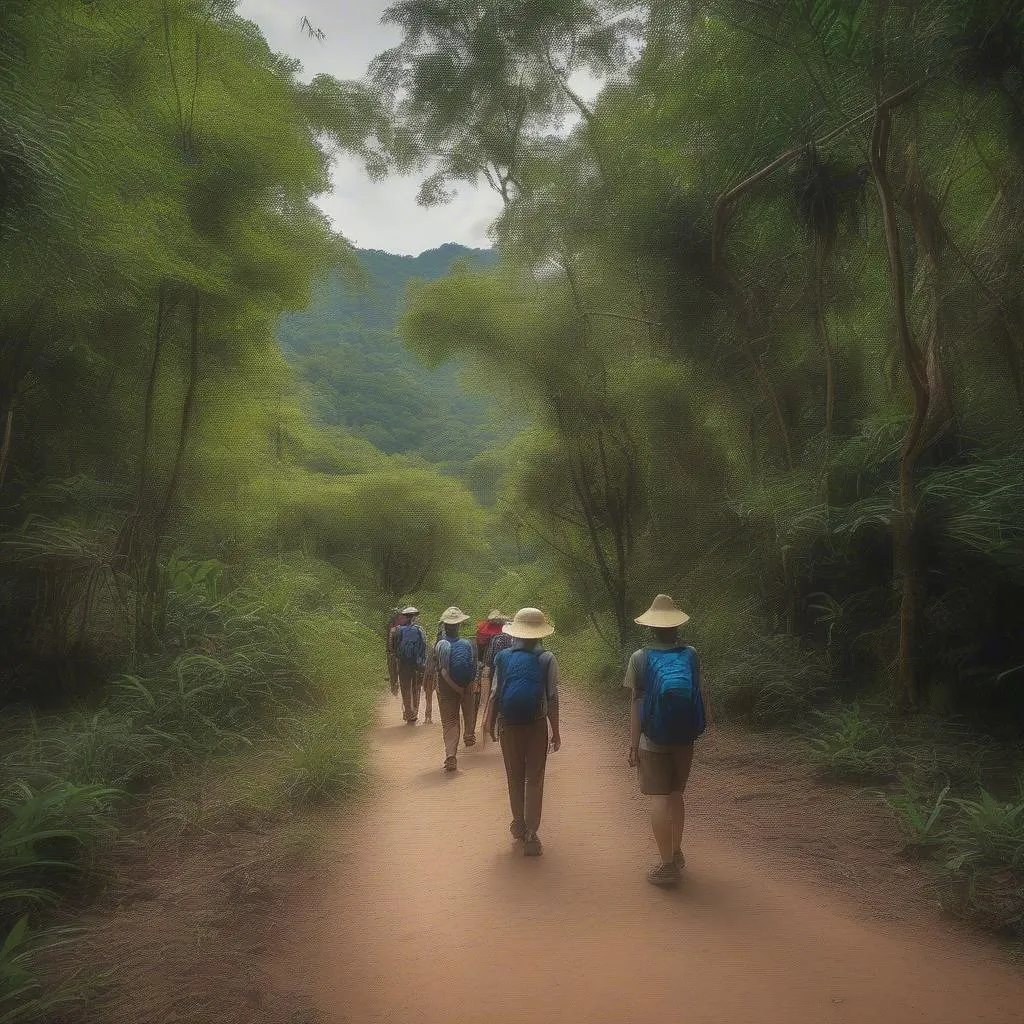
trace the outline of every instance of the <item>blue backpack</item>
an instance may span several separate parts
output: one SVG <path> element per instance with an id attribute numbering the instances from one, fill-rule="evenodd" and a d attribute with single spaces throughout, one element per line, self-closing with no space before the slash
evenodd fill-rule
<path id="1" fill-rule="evenodd" d="M 495 660 L 495 665 L 502 667 L 502 681 L 498 709 L 501 716 L 509 725 L 524 725 L 535 721 L 544 716 L 546 708 L 546 692 L 549 657 L 542 663 L 542 657 L 546 652 L 535 650 L 506 650 L 501 652 Z"/>
<path id="2" fill-rule="evenodd" d="M 403 624 L 399 629 L 396 645 L 396 653 L 398 660 L 406 664 L 418 662 L 421 657 L 421 647 L 422 639 L 419 627 L 413 624 Z"/>
<path id="3" fill-rule="evenodd" d="M 476 675 L 476 662 L 474 646 L 470 641 L 464 638 L 459 638 L 451 641 L 451 645 L 449 660 L 449 674 L 454 682 L 460 686 L 464 686 L 473 681 Z"/>
<path id="4" fill-rule="evenodd" d="M 653 743 L 667 745 L 684 745 L 692 743 L 705 729 L 704 707 L 695 670 L 695 652 L 689 646 L 667 650 L 645 649 L 644 654 L 643 676 L 644 682 L 644 699 L 641 715 L 641 729 Z"/>

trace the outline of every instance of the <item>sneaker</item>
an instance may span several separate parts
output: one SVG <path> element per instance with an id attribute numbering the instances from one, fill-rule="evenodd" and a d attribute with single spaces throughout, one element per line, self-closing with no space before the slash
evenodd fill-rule
<path id="1" fill-rule="evenodd" d="M 673 856 L 673 862 L 678 870 L 681 871 L 685 868 L 686 864 L 685 857 L 681 850 L 676 850 Z"/>
<path id="2" fill-rule="evenodd" d="M 526 829 L 524 824 L 520 822 L 514 821 L 510 825 L 510 831 L 514 841 L 519 842 L 524 840 L 526 836 Z"/>
<path id="3" fill-rule="evenodd" d="M 457 760 L 454 756 L 445 759 L 444 766 L 444 770 L 447 772 L 455 772 L 457 769 Z"/>
<path id="4" fill-rule="evenodd" d="M 477 741 L 475 735 L 471 735 L 464 738 L 464 744 L 467 748 L 475 745 Z"/>
<path id="5" fill-rule="evenodd" d="M 538 837 L 536 833 L 524 839 L 524 856 L 541 856 L 543 852 L 543 847 Z"/>
<path id="6" fill-rule="evenodd" d="M 661 887 L 672 887 L 679 883 L 680 875 L 680 870 L 674 862 L 660 863 L 649 871 L 647 877 L 648 881 L 652 884 Z"/>

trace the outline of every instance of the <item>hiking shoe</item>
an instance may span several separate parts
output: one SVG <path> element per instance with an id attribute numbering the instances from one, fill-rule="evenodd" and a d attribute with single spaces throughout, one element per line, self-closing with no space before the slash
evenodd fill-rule
<path id="1" fill-rule="evenodd" d="M 457 770 L 457 760 L 454 756 L 445 759 L 444 766 L 444 770 L 447 772 L 453 772 Z"/>
<path id="2" fill-rule="evenodd" d="M 510 825 L 510 831 L 514 841 L 519 842 L 524 840 L 526 836 L 526 828 L 524 824 L 520 822 L 514 821 Z"/>
<path id="3" fill-rule="evenodd" d="M 471 747 L 475 745 L 477 741 L 475 735 L 471 735 L 464 738 L 464 745 L 467 747 Z"/>
<path id="4" fill-rule="evenodd" d="M 659 864 L 648 872 L 647 879 L 652 884 L 661 887 L 671 887 L 677 885 L 680 879 L 680 868 L 673 862 Z"/>
<path id="5" fill-rule="evenodd" d="M 524 839 L 524 856 L 541 856 L 543 852 L 543 847 L 538 837 L 536 833 Z"/>
<path id="6" fill-rule="evenodd" d="M 676 850 L 673 856 L 673 862 L 678 870 L 681 871 L 685 869 L 686 864 L 685 857 L 681 850 Z"/>

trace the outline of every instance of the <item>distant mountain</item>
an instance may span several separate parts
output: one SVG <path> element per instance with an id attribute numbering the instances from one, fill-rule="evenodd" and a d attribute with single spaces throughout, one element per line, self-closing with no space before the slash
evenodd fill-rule
<path id="1" fill-rule="evenodd" d="M 447 244 L 412 258 L 374 250 L 356 250 L 370 281 L 366 289 L 346 285 L 336 274 L 319 290 L 308 310 L 281 318 L 278 336 L 285 356 L 297 370 L 310 415 L 322 424 L 342 426 L 388 453 L 412 452 L 458 470 L 498 438 L 484 401 L 464 393 L 458 383 L 458 367 L 452 364 L 430 372 L 403 346 L 394 333 L 410 280 L 432 281 L 444 276 L 463 257 L 479 268 L 495 265 L 497 257 L 492 251 Z"/>

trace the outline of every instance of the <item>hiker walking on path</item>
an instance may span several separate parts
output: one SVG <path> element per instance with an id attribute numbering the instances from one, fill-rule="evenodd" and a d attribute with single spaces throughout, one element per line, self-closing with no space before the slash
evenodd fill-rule
<path id="1" fill-rule="evenodd" d="M 471 696 L 467 695 L 467 706 L 465 713 L 467 729 L 464 740 L 467 747 L 475 745 L 476 739 L 476 728 L 483 691 L 483 665 L 489 644 L 495 636 L 501 635 L 503 626 L 507 619 L 498 609 L 492 609 L 485 620 L 478 624 L 475 637 L 478 670 L 478 674 L 471 689 Z"/>
<path id="2" fill-rule="evenodd" d="M 472 688 L 477 676 L 476 644 L 459 636 L 460 625 L 471 618 L 456 607 L 451 605 L 440 618 L 445 633 L 435 646 L 437 670 L 437 694 L 445 751 L 444 771 L 453 772 L 457 769 L 457 756 L 460 734 L 460 709 L 463 716 L 467 736 L 469 731 L 468 706 L 473 697 Z"/>
<path id="3" fill-rule="evenodd" d="M 399 692 L 398 665 L 396 650 L 397 628 L 408 621 L 399 608 L 393 608 L 387 621 L 386 638 L 386 650 L 387 666 L 391 695 L 396 696 Z"/>
<path id="4" fill-rule="evenodd" d="M 486 724 L 489 709 L 491 705 L 491 696 L 494 671 L 494 660 L 501 651 L 510 648 L 514 642 L 514 638 L 502 629 L 492 637 L 487 646 L 480 672 L 482 692 L 485 702 L 483 725 L 484 737 L 488 735 Z M 503 624 L 508 621 L 507 618 L 503 618 Z"/>
<path id="5" fill-rule="evenodd" d="M 543 612 L 535 608 L 522 608 L 502 630 L 514 640 L 511 647 L 498 653 L 495 659 L 490 701 L 485 729 L 494 740 L 496 726 L 505 764 L 512 817 L 510 828 L 514 840 L 523 842 L 524 856 L 540 856 L 543 850 L 538 834 L 542 812 L 545 767 L 549 746 L 554 753 L 560 749 L 558 686 L 558 668 L 553 654 L 540 648 L 539 641 L 555 632 Z"/>
<path id="6" fill-rule="evenodd" d="M 693 648 L 681 643 L 678 630 L 690 619 L 668 595 L 658 594 L 649 609 L 633 621 L 651 628 L 653 636 L 650 645 L 633 653 L 628 662 L 623 685 L 631 691 L 629 766 L 637 768 L 640 792 L 652 798 L 651 822 L 661 861 L 647 873 L 649 882 L 666 888 L 678 884 L 685 861 L 681 847 L 685 818 L 684 795 L 691 769 L 695 739 L 706 729 L 699 658 Z"/>
<path id="7" fill-rule="evenodd" d="M 418 718 L 419 691 L 422 673 L 425 666 L 427 649 L 426 638 L 421 627 L 415 621 L 419 614 L 417 608 L 409 606 L 401 611 L 407 622 L 397 627 L 395 646 L 399 680 L 404 707 L 404 719 L 409 724 L 415 724 Z"/>
<path id="8" fill-rule="evenodd" d="M 424 724 L 432 724 L 432 716 L 433 700 L 437 687 L 438 669 L 436 645 L 442 638 L 444 634 L 444 624 L 439 622 L 436 632 L 434 643 L 429 644 L 424 670 L 422 674 L 422 685 L 425 707 Z"/>

